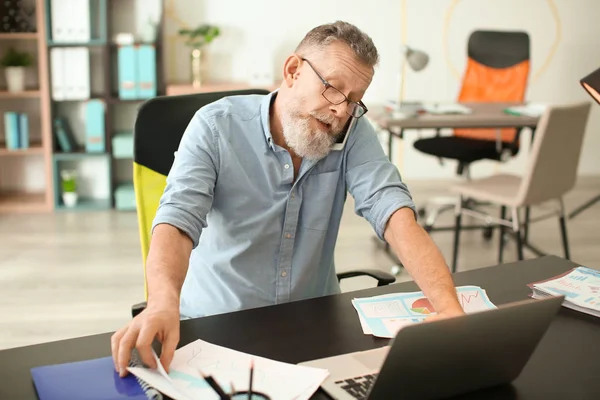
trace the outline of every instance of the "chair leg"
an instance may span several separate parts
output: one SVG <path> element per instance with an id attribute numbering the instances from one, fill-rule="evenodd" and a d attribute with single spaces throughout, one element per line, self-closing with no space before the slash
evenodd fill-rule
<path id="1" fill-rule="evenodd" d="M 570 260 L 570 254 L 569 249 L 567 232 L 565 216 L 564 209 L 564 207 L 562 199 L 558 202 L 560 202 L 560 213 L 559 222 L 560 224 L 562 241 L 565 257 L 568 260 Z"/>
<path id="2" fill-rule="evenodd" d="M 530 207 L 526 205 L 525 212 L 524 230 L 523 239 L 526 244 L 528 241 L 529 226 L 530 216 Z"/>
<path id="3" fill-rule="evenodd" d="M 456 213 L 455 221 L 454 236 L 453 254 L 452 263 L 452 273 L 456 272 L 457 268 L 457 263 L 459 244 L 461 227 L 461 223 L 462 209 L 463 200 L 462 195 L 457 204 L 455 213 Z"/>
<path id="4" fill-rule="evenodd" d="M 501 264 L 503 263 L 503 254 L 505 239 L 504 237 L 506 228 L 502 223 L 500 226 L 499 244 L 498 263 Z M 503 220 L 506 218 L 506 206 L 501 206 L 500 219 Z"/>
<path id="5" fill-rule="evenodd" d="M 516 239 L 518 260 L 524 260 L 523 251 L 523 241 L 519 216 L 518 208 L 512 208 L 513 228 Z"/>

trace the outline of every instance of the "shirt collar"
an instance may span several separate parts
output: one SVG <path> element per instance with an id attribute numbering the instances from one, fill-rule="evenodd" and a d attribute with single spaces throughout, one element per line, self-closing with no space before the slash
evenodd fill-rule
<path id="1" fill-rule="evenodd" d="M 263 132 L 266 140 L 272 150 L 275 150 L 275 146 L 270 129 L 270 107 L 276 96 L 279 89 L 278 88 L 264 97 L 261 104 L 261 119 L 263 128 Z"/>

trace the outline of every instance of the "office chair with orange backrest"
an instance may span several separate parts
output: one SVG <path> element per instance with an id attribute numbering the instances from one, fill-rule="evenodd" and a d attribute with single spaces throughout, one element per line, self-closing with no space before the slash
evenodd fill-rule
<path id="1" fill-rule="evenodd" d="M 505 103 L 522 102 L 525 97 L 530 68 L 530 42 L 528 34 L 524 32 L 502 31 L 487 31 L 477 30 L 470 35 L 468 43 L 468 58 L 458 101 L 462 103 L 477 102 L 500 102 Z M 457 160 L 457 174 L 469 178 L 469 166 L 474 162 L 481 160 L 505 161 L 518 153 L 520 129 L 513 128 L 495 129 L 454 129 L 452 136 L 440 136 L 438 130 L 436 137 L 426 138 L 415 141 L 414 146 L 418 151 L 443 159 Z M 433 217 L 426 220 L 425 229 L 431 231 L 436 217 L 443 211 L 455 208 L 453 203 L 432 212 Z M 422 215 L 425 210 L 419 210 Z"/>
<path id="2" fill-rule="evenodd" d="M 267 95 L 269 91 L 256 89 L 222 92 L 157 97 L 147 101 L 140 107 L 135 123 L 134 134 L 134 186 L 136 198 L 137 212 L 144 270 L 145 290 L 145 298 L 147 299 L 146 271 L 145 266 L 150 244 L 152 223 L 161 197 L 166 185 L 166 179 L 174 159 L 174 154 L 177 150 L 185 129 L 194 115 L 201 107 L 227 96 L 240 95 Z M 395 277 L 385 272 L 377 270 L 357 270 L 337 274 L 338 280 L 358 276 L 369 276 L 377 280 L 378 287 L 395 282 Z M 145 308 L 145 302 L 132 306 L 132 313 L 134 317 Z"/>

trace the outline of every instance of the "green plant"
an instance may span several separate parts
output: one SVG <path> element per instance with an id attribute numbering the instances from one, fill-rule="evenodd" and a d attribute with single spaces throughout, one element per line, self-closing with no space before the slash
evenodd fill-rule
<path id="1" fill-rule="evenodd" d="M 67 193 L 76 192 L 77 186 L 76 177 L 76 173 L 75 171 L 67 170 L 63 170 L 62 172 L 61 170 L 61 175 L 62 189 L 63 193 Z"/>
<path id="2" fill-rule="evenodd" d="M 25 52 L 21 52 L 11 47 L 5 53 L 0 61 L 0 65 L 4 67 L 26 67 L 31 65 L 33 61 L 32 57 L 29 53 Z"/>
<path id="3" fill-rule="evenodd" d="M 215 26 L 207 24 L 203 24 L 194 29 L 181 29 L 178 33 L 182 36 L 186 38 L 186 45 L 192 48 L 199 48 L 203 46 L 211 43 L 214 39 L 220 35 L 220 29 Z"/>

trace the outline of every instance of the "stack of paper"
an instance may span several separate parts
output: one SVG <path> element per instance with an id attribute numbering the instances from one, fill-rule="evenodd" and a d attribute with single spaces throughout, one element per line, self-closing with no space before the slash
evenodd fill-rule
<path id="1" fill-rule="evenodd" d="M 423 292 L 410 292 L 408 293 L 397 293 L 365 298 L 352 299 L 352 302 L 358 314 L 364 334 L 387 338 L 393 338 L 401 327 L 424 321 L 429 316 L 436 313 L 428 299 L 424 296 Z M 478 286 L 462 286 L 456 288 L 459 301 L 465 312 L 470 313 L 497 308 L 489 299 L 485 291 Z"/>
<path id="2" fill-rule="evenodd" d="M 458 103 L 430 103 L 428 104 L 424 104 L 423 107 L 426 112 L 430 114 L 469 114 L 473 111 L 468 107 Z"/>
<path id="3" fill-rule="evenodd" d="M 580 266 L 572 269 L 563 274 L 554 277 L 547 280 L 533 283 L 528 286 L 532 289 L 532 297 L 538 299 L 560 295 L 565 295 L 563 306 L 588 314 L 596 316 L 600 316 L 600 272 L 592 269 Z"/>
<path id="4" fill-rule="evenodd" d="M 513 115 L 521 116 L 540 117 L 545 111 L 548 105 L 539 103 L 530 103 L 520 106 L 515 106 L 509 107 L 505 109 L 505 113 Z"/>
<path id="5" fill-rule="evenodd" d="M 210 376 L 229 394 L 232 387 L 237 391 L 248 391 L 251 359 L 254 363 L 253 391 L 264 393 L 272 399 L 284 399 L 307 400 L 315 393 L 329 374 L 327 370 L 294 365 L 276 361 L 240 352 L 212 344 L 201 340 L 198 340 L 176 350 L 168 375 L 159 365 L 158 371 L 141 367 L 128 367 L 129 371 L 156 389 L 175 400 L 212 399 L 219 400 L 218 396 L 201 375 Z"/>

